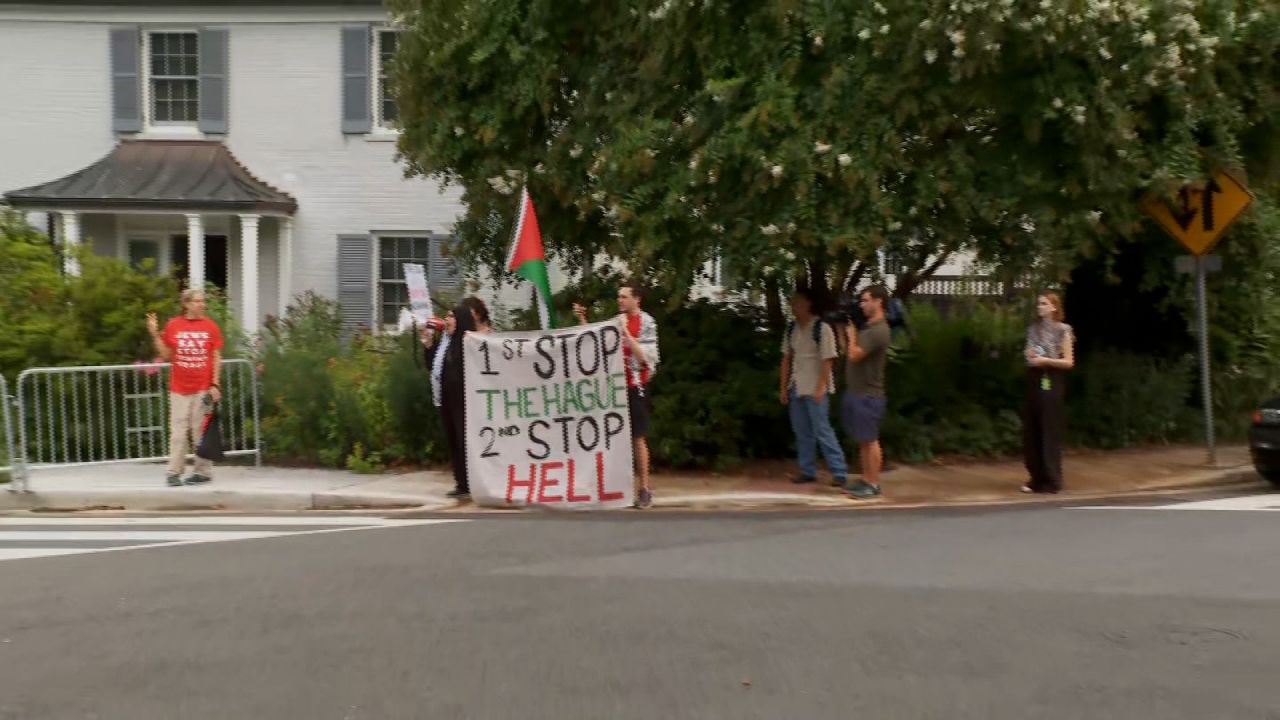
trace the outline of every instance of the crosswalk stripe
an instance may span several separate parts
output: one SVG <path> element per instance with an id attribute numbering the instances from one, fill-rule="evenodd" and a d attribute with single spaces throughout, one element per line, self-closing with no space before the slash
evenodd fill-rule
<path id="1" fill-rule="evenodd" d="M 96 517 L 50 518 L 24 517 L 0 518 L 0 561 L 178 546 L 207 543 L 416 526 L 438 525 L 468 521 L 463 519 L 423 519 L 415 520 L 341 516 L 320 517 L 220 516 L 165 516 L 136 518 L 102 518 Z M 233 528 L 188 530 L 189 526 L 210 526 L 219 524 L 237 526 Z M 114 529 L 76 529 L 105 527 Z"/>
<path id="2" fill-rule="evenodd" d="M 144 525 L 148 526 L 181 525 L 191 526 L 202 525 L 271 526 L 275 527 L 294 526 L 377 526 L 418 525 L 425 521 L 419 520 L 353 516 L 228 516 L 170 516 L 90 517 L 86 516 L 68 517 L 47 517 L 25 516 L 0 517 L 0 528 L 11 526 L 51 526 L 74 525 L 115 526 Z"/>
<path id="3" fill-rule="evenodd" d="M 1199 510 L 1222 511 L 1273 512 L 1280 511 L 1280 493 L 1224 498 L 1210 500 L 1168 503 L 1157 505 L 1118 505 L 1082 506 L 1073 508 L 1083 510 L 1131 510 L 1194 511 Z"/>

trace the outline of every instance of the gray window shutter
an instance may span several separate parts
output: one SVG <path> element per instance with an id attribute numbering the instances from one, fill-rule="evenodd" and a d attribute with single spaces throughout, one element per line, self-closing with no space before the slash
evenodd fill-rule
<path id="1" fill-rule="evenodd" d="M 371 107 L 371 30 L 369 25 L 343 26 L 341 31 L 342 45 L 342 132 L 349 134 L 361 134 L 370 132 L 372 128 Z"/>
<path id="2" fill-rule="evenodd" d="M 202 28 L 199 32 L 199 114 L 198 127 L 201 132 L 224 135 L 228 129 L 229 65 L 229 33 L 227 29 Z"/>
<path id="3" fill-rule="evenodd" d="M 349 337 L 357 333 L 361 328 L 373 328 L 373 239 L 367 235 L 339 235 L 338 240 L 338 300 L 341 314 L 343 335 Z"/>
<path id="4" fill-rule="evenodd" d="M 142 95 L 140 81 L 140 59 L 141 45 L 139 28 L 135 26 L 123 27 L 112 27 L 109 32 L 113 131 L 118 132 L 140 132 L 143 126 L 142 113 Z"/>
<path id="5" fill-rule="evenodd" d="M 428 281 L 430 289 L 433 293 L 438 290 L 446 292 L 457 290 L 461 285 L 461 276 L 458 264 L 451 254 L 453 249 L 453 239 L 445 236 L 432 236 L 430 243 L 430 255 L 428 273 Z"/>

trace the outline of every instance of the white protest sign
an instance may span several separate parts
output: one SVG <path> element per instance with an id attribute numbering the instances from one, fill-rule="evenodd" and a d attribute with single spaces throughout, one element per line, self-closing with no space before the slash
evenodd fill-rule
<path id="1" fill-rule="evenodd" d="M 432 314 L 431 301 L 424 266 L 417 263 L 404 263 L 404 273 L 409 296 L 411 311 L 419 327 L 425 327 Z"/>
<path id="2" fill-rule="evenodd" d="M 630 506 L 634 497 L 632 447 L 621 333 L 616 323 L 608 322 L 561 330 L 494 334 L 468 333 L 464 339 L 465 394 L 467 471 L 473 500 L 480 505 L 542 506 L 561 509 L 594 509 Z"/>

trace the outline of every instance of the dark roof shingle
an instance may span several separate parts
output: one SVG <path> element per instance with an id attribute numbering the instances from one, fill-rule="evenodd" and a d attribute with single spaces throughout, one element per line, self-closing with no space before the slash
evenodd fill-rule
<path id="1" fill-rule="evenodd" d="M 240 164 L 223 143 L 215 141 L 122 140 L 108 155 L 85 168 L 65 177 L 42 184 L 5 193 L 6 202 L 16 207 L 31 209 L 157 209 L 295 213 L 297 205 L 294 198 L 258 179 Z"/>

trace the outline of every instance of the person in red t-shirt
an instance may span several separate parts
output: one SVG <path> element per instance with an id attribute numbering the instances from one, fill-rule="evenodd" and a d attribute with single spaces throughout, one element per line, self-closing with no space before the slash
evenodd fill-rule
<path id="1" fill-rule="evenodd" d="M 212 478 L 212 462 L 201 458 L 195 458 L 193 475 L 182 478 L 186 455 L 199 441 L 199 435 L 205 417 L 221 396 L 218 380 L 220 373 L 222 334 L 216 323 L 206 316 L 207 299 L 203 290 L 189 289 L 182 293 L 181 302 L 184 313 L 168 320 L 161 334 L 155 313 L 148 314 L 146 320 L 156 351 L 171 364 L 170 387 L 170 458 L 166 479 L 167 485 L 174 486 L 208 483 Z"/>

